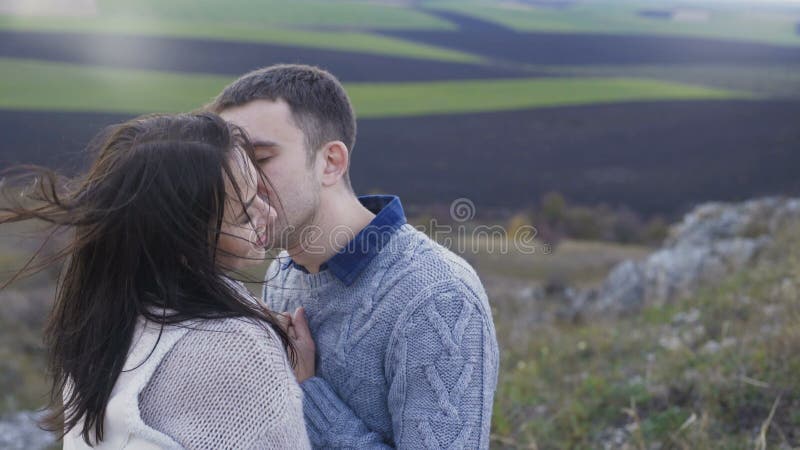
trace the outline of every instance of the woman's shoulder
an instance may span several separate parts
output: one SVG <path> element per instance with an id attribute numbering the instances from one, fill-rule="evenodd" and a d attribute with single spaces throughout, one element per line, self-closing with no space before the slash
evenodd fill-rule
<path id="1" fill-rule="evenodd" d="M 264 387 L 269 385 L 281 388 L 272 393 L 279 397 L 290 391 L 296 382 L 282 342 L 270 325 L 248 318 L 227 318 L 198 321 L 188 325 L 188 331 L 175 344 L 160 363 L 150 383 L 149 388 L 160 385 L 162 389 L 179 382 L 185 386 L 189 384 L 195 386 L 210 385 L 236 391 L 245 394 L 249 389 L 257 390 L 259 396 L 265 396 Z"/>
<path id="2" fill-rule="evenodd" d="M 178 353 L 191 360 L 201 359 L 200 361 L 213 359 L 217 362 L 216 366 L 223 368 L 226 362 L 239 366 L 245 364 L 263 373 L 272 372 L 292 374 L 284 347 L 279 337 L 269 324 L 250 318 L 226 318 L 201 321 L 191 327 L 170 353 L 174 354 Z"/>
<path id="3" fill-rule="evenodd" d="M 172 423 L 175 417 L 193 418 L 215 429 L 246 429 L 262 432 L 286 421 L 286 410 L 301 409 L 302 393 L 296 381 L 280 340 L 267 324 L 241 318 L 228 318 L 201 321 L 193 324 L 186 334 L 179 340 L 160 364 L 145 390 L 140 395 L 139 402 L 145 422 L 185 443 L 200 437 L 183 435 L 182 424 Z"/>
<path id="4" fill-rule="evenodd" d="M 271 347 L 277 346 L 279 348 L 283 348 L 280 340 L 271 325 L 258 319 L 246 317 L 230 317 L 232 318 L 212 319 L 208 319 L 200 321 L 190 327 L 187 335 L 203 336 L 207 339 L 214 340 L 248 341 L 261 342 L 267 344 Z"/>

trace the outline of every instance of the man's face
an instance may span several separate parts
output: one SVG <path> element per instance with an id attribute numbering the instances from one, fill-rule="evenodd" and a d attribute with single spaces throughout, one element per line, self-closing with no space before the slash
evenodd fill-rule
<path id="1" fill-rule="evenodd" d="M 315 174 L 313 166 L 309 165 L 304 133 L 294 124 L 289 105 L 283 101 L 256 100 L 244 105 L 225 110 L 220 115 L 226 120 L 243 128 L 254 145 L 256 158 L 270 185 L 265 186 L 260 181 L 259 192 L 266 195 L 270 204 L 277 209 L 277 219 L 274 226 L 268 231 L 268 248 L 287 248 L 298 251 L 300 233 L 313 223 L 318 206 L 321 186 Z"/>

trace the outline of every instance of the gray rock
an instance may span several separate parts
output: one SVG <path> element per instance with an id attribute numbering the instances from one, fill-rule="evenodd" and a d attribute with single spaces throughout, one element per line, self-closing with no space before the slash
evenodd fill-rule
<path id="1" fill-rule="evenodd" d="M 696 308 L 693 308 L 686 312 L 680 312 L 675 315 L 672 320 L 672 325 L 682 325 L 684 324 L 691 325 L 695 323 L 700 319 L 701 315 L 700 311 Z"/>
<path id="2" fill-rule="evenodd" d="M 666 336 L 662 336 L 659 340 L 659 345 L 667 350 L 672 351 L 676 351 L 684 347 L 683 341 L 677 336 L 673 335 L 668 335 Z"/>
<path id="3" fill-rule="evenodd" d="M 46 449 L 53 446 L 56 442 L 52 434 L 39 428 L 36 423 L 39 413 L 26 412 L 22 411 L 0 419 L 0 448 L 7 450 L 37 450 Z"/>
<path id="4" fill-rule="evenodd" d="M 722 349 L 734 346 L 736 343 L 736 339 L 732 337 L 728 337 L 719 342 L 715 340 L 710 340 L 705 343 L 700 349 L 701 353 L 710 355 L 714 354 L 718 352 Z"/>
<path id="5" fill-rule="evenodd" d="M 628 447 L 628 443 L 630 435 L 624 428 L 610 428 L 602 431 L 598 436 L 599 446 L 605 450 L 614 450 Z"/>
<path id="6" fill-rule="evenodd" d="M 700 352 L 703 354 L 714 354 L 718 352 L 722 347 L 717 341 L 713 340 L 709 340 L 701 347 Z"/>
<path id="7" fill-rule="evenodd" d="M 699 206 L 685 216 L 683 220 L 670 230 L 670 234 L 663 247 L 641 261 L 624 261 L 615 267 L 601 286 L 592 292 L 577 292 L 572 295 L 572 305 L 590 313 L 628 314 L 637 312 L 646 304 L 663 304 L 680 297 L 693 294 L 700 287 L 714 282 L 751 264 L 758 256 L 760 252 L 772 242 L 772 235 L 788 222 L 800 220 L 800 199 L 788 199 L 773 197 L 738 203 L 710 203 Z"/>

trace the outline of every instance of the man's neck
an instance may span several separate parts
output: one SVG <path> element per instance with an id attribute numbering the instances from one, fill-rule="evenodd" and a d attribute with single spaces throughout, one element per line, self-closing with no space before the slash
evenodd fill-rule
<path id="1" fill-rule="evenodd" d="M 308 233 L 315 239 L 311 242 L 305 243 L 297 250 L 289 252 L 294 262 L 302 266 L 310 273 L 316 273 L 320 271 L 320 266 L 340 251 L 362 230 L 371 222 L 375 215 L 360 203 L 355 195 L 349 194 L 340 194 L 342 195 L 320 202 L 320 208 L 317 215 L 317 220 L 314 226 L 318 229 L 313 233 Z"/>

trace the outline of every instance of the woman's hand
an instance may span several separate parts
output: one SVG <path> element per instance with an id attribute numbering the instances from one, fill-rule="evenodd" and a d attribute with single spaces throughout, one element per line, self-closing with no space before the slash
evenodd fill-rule
<path id="1" fill-rule="evenodd" d="M 299 307 L 292 314 L 286 313 L 281 313 L 288 326 L 286 329 L 296 351 L 296 363 L 294 370 L 298 383 L 301 383 L 307 379 L 315 376 L 315 345 L 308 324 L 303 307 Z"/>

